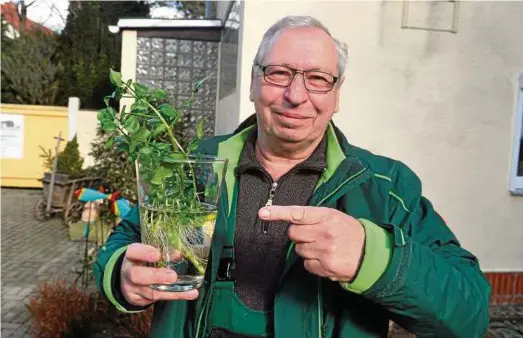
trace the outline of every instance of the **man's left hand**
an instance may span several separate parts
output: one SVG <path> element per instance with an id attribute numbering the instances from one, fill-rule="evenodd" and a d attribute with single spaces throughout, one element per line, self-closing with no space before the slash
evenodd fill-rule
<path id="1" fill-rule="evenodd" d="M 287 221 L 291 223 L 288 229 L 289 238 L 296 244 L 295 249 L 296 253 L 304 259 L 304 266 L 309 272 L 322 277 L 326 277 L 334 281 L 353 281 L 362 257 L 365 238 L 365 232 L 363 226 L 354 218 L 335 209 L 321 207 L 299 206 L 270 206 L 260 209 L 259 216 L 262 220 L 275 221 Z"/>

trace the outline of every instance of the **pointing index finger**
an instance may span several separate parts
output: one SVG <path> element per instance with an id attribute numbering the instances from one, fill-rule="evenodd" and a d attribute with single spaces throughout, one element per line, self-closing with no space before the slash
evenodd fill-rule
<path id="1" fill-rule="evenodd" d="M 306 206 L 277 206 L 273 205 L 260 209 L 259 214 L 258 212 L 260 218 L 265 220 L 274 221 L 280 220 L 284 221 L 288 221 L 294 224 L 316 224 L 322 221 L 323 215 L 322 208 Z"/>

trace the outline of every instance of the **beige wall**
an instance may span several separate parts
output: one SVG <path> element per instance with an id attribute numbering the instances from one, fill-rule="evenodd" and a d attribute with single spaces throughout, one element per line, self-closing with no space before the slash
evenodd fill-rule
<path id="1" fill-rule="evenodd" d="M 523 2 L 460 2 L 458 34 L 400 29 L 403 1 L 332 2 L 276 2 L 249 1 L 244 3 L 244 14 L 242 20 L 241 57 L 239 66 L 238 101 L 241 121 L 254 110 L 248 98 L 251 63 L 262 35 L 271 24 L 284 15 L 297 14 L 312 15 L 325 22 L 332 34 L 349 45 L 349 61 L 342 90 L 340 111 L 335 117 L 335 121 L 352 143 L 405 162 L 422 178 L 425 195 L 430 198 L 466 248 L 478 255 L 485 270 L 523 270 L 523 197 L 512 197 L 508 190 L 509 175 L 516 108 L 517 80 L 519 72 L 523 71 L 523 44 L 520 39 L 523 28 Z M 411 7 L 410 23 L 420 26 L 447 27 L 451 24 L 452 9 L 430 4 Z M 238 122 L 226 126 L 232 130 Z"/>
<path id="2" fill-rule="evenodd" d="M 121 70 L 122 78 L 125 82 L 130 79 L 134 81 L 136 80 L 137 58 L 137 30 L 124 30 L 122 33 L 122 43 Z M 120 107 L 123 108 L 123 106 L 130 107 L 134 101 L 132 98 L 122 98 L 120 101 Z"/>
<path id="3" fill-rule="evenodd" d="M 81 155 L 84 159 L 84 168 L 90 166 L 94 164 L 93 159 L 89 154 L 91 148 L 91 144 L 96 138 L 96 134 L 98 122 L 97 117 L 97 111 L 91 110 L 79 110 L 77 114 L 77 125 L 76 129 L 77 133 L 77 138 L 79 145 L 79 150 Z"/>
<path id="4" fill-rule="evenodd" d="M 242 96 L 240 86 L 242 79 L 241 65 L 242 63 L 242 50 L 244 42 L 242 38 L 243 24 L 240 24 L 239 32 L 238 51 L 238 61 L 236 81 L 237 82 L 236 89 L 233 93 L 219 100 L 219 94 L 218 96 L 216 113 L 215 134 L 220 135 L 231 133 L 238 125 L 238 121 L 241 119 L 240 116 L 241 112 L 239 103 Z M 218 11 L 223 10 L 222 14 L 224 19 L 227 19 L 228 12 L 224 12 L 230 8 L 230 1 L 218 1 Z M 243 18 L 244 2 L 243 0 L 240 4 L 240 18 Z M 221 88 L 218 88 L 218 95 L 219 93 Z M 221 63 L 221 54 L 219 64 Z M 219 85 L 221 85 L 221 81 L 219 81 Z"/>
<path id="5" fill-rule="evenodd" d="M 238 124 L 239 109 L 238 102 L 239 101 L 238 90 L 236 92 L 220 100 L 218 100 L 217 105 L 215 127 L 215 134 L 218 135 L 228 134 L 236 128 Z"/>

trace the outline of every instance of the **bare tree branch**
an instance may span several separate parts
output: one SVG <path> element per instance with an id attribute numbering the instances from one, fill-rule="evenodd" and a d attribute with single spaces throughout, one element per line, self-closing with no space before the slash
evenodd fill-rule
<path id="1" fill-rule="evenodd" d="M 59 16 L 63 23 L 66 23 L 66 18 L 60 11 L 55 4 L 53 4 L 50 9 L 51 9 L 51 13 L 56 14 L 58 16 Z"/>

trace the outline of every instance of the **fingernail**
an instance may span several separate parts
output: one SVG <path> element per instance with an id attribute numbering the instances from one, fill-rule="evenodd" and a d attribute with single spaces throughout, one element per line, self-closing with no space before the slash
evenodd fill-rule
<path id="1" fill-rule="evenodd" d="M 177 276 L 176 272 L 172 271 L 168 271 L 170 272 L 167 272 L 167 281 L 168 283 L 172 283 L 176 281 Z"/>
<path id="2" fill-rule="evenodd" d="M 159 255 L 158 252 L 153 252 L 149 254 L 150 260 L 153 261 L 157 261 L 159 259 Z"/>
<path id="3" fill-rule="evenodd" d="M 262 208 L 259 213 L 259 216 L 263 218 L 271 216 L 270 215 L 270 211 L 266 208 Z"/>

